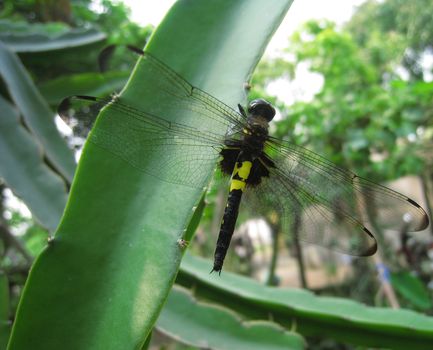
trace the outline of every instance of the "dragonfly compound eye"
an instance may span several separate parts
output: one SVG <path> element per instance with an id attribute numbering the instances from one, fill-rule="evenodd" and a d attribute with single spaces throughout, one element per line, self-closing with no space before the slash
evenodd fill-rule
<path id="1" fill-rule="evenodd" d="M 264 117 L 267 121 L 271 121 L 275 115 L 275 110 L 273 106 L 270 103 L 263 99 L 255 99 L 249 103 L 248 110 L 249 113 L 253 115 L 260 116 Z"/>

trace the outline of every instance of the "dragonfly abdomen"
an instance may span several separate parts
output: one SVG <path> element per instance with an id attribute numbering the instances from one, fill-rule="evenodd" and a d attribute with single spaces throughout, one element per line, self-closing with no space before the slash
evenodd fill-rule
<path id="1" fill-rule="evenodd" d="M 214 255 L 214 263 L 212 271 L 220 272 L 222 268 L 225 256 L 229 247 L 236 223 L 238 215 L 240 202 L 243 192 L 244 191 L 237 189 L 230 191 L 228 198 L 227 205 L 225 209 L 218 238 Z"/>
<path id="2" fill-rule="evenodd" d="M 253 164 L 251 154 L 240 152 L 238 159 L 235 165 L 231 179 L 229 196 L 228 197 L 227 203 L 222 221 L 217 243 L 214 256 L 214 262 L 213 271 L 221 271 L 224 259 L 230 244 L 231 239 L 234 231 L 238 215 L 242 195 L 247 183 L 251 170 Z"/>

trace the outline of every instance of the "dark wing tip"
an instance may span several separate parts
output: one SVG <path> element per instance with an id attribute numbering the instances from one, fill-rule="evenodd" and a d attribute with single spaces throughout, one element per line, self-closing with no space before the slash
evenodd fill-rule
<path id="1" fill-rule="evenodd" d="M 64 119 L 67 119 L 68 117 L 68 112 L 71 106 L 71 101 L 72 97 L 70 96 L 65 98 L 60 102 L 60 103 L 57 108 L 57 112 L 59 116 L 60 116 Z"/>
<path id="2" fill-rule="evenodd" d="M 135 46 L 131 45 L 126 45 L 127 48 L 131 51 L 139 55 L 143 55 L 144 53 L 145 52 L 141 49 Z"/>
<path id="3" fill-rule="evenodd" d="M 421 208 L 421 206 L 410 198 L 407 198 L 407 201 L 413 205 L 418 208 Z"/>
<path id="4" fill-rule="evenodd" d="M 429 226 L 429 220 L 430 222 L 428 215 L 424 212 L 421 219 L 418 224 L 413 230 L 414 231 L 421 231 L 425 229 Z"/>
<path id="5" fill-rule="evenodd" d="M 418 203 L 413 200 L 409 198 L 405 199 L 413 206 L 415 207 L 420 214 L 420 220 L 417 220 L 417 222 L 415 222 L 415 227 L 411 227 L 409 231 L 420 231 L 426 229 L 429 225 L 429 218 L 425 211 L 424 210 Z M 411 226 L 410 223 L 409 226 Z"/>
<path id="6" fill-rule="evenodd" d="M 359 256 L 364 257 L 370 256 L 374 255 L 377 251 L 378 247 L 376 239 L 372 233 L 365 227 L 364 226 L 363 231 L 373 240 L 373 244 L 369 245 L 368 247 L 359 254 Z"/>

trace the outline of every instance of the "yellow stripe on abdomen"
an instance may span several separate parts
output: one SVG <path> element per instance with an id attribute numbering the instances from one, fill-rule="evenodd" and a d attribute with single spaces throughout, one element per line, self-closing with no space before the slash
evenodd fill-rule
<path id="1" fill-rule="evenodd" d="M 243 191 L 246 185 L 246 182 L 250 173 L 252 166 L 252 162 L 250 161 L 242 161 L 239 167 L 237 161 L 234 169 L 231 180 L 230 191 L 235 190 L 241 190 Z"/>

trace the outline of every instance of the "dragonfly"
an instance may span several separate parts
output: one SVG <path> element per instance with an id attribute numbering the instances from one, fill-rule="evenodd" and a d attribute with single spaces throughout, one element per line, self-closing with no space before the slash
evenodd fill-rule
<path id="1" fill-rule="evenodd" d="M 273 210 L 285 228 L 296 222 L 296 229 L 293 233 L 298 239 L 355 256 L 371 256 L 377 251 L 377 242 L 371 228 L 376 227 L 366 213 L 372 201 L 380 209 L 373 222 L 381 228 L 399 230 L 404 224 L 409 232 L 424 230 L 429 224 L 428 216 L 419 204 L 406 196 L 340 167 L 325 158 L 306 148 L 271 136 L 268 128 L 275 115 L 275 108 L 264 99 L 255 99 L 245 108 L 238 104 L 237 111 L 212 95 L 193 85 L 157 57 L 147 52 L 140 51 L 142 74 L 147 77 L 147 90 L 143 92 L 156 97 L 141 100 L 139 109 L 121 96 L 106 98 L 78 95 L 64 99 L 57 110 L 65 118 L 75 102 L 84 101 L 104 105 L 118 112 L 115 117 L 109 113 L 102 113 L 87 140 L 116 155 L 135 168 L 167 182 L 195 188 L 204 188 L 209 182 L 209 167 L 217 167 L 220 173 L 229 179 L 227 200 L 216 244 L 212 271 L 220 273 L 235 229 L 240 208 L 259 208 L 258 213 Z M 154 149 L 163 150 L 161 158 L 156 159 L 147 156 Z M 190 117 L 176 123 L 176 117 L 180 113 Z"/>

